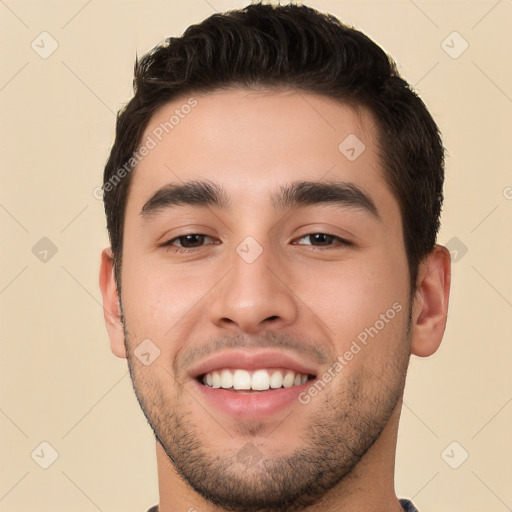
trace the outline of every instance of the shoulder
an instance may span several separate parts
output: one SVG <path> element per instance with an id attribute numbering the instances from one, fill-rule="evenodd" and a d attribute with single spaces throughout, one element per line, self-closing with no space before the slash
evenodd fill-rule
<path id="1" fill-rule="evenodd" d="M 399 499 L 400 503 L 404 511 L 405 512 L 419 512 L 412 502 L 406 499 Z M 147 511 L 150 512 L 158 512 L 156 511 Z"/>

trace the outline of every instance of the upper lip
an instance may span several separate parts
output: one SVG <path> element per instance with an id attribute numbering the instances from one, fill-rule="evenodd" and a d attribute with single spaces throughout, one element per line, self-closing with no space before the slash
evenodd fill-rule
<path id="1" fill-rule="evenodd" d="M 218 353 L 200 362 L 189 371 L 191 377 L 196 378 L 207 373 L 224 368 L 252 370 L 271 368 L 287 368 L 298 373 L 317 376 L 317 370 L 310 364 L 298 360 L 285 353 L 267 350 L 230 350 Z"/>

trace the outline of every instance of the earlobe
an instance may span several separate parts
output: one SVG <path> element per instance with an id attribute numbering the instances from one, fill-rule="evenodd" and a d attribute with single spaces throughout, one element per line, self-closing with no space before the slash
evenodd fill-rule
<path id="1" fill-rule="evenodd" d="M 120 302 L 114 275 L 114 261 L 112 252 L 110 248 L 107 248 L 102 251 L 100 268 L 99 283 L 103 300 L 103 308 L 105 321 L 110 341 L 111 350 L 118 358 L 126 358 L 126 350 L 124 340 L 124 332 L 121 317 Z"/>
<path id="2" fill-rule="evenodd" d="M 412 320 L 412 336 L 411 353 L 421 357 L 427 357 L 433 354 L 440 346 L 446 326 L 451 278 L 451 258 L 448 249 L 437 244 L 420 266 L 418 276 L 418 285 L 414 300 Z"/>

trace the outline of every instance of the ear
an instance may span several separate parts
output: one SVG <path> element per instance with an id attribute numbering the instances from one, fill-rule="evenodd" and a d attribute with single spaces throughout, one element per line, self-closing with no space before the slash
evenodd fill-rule
<path id="1" fill-rule="evenodd" d="M 451 260 L 450 253 L 445 246 L 436 245 L 419 267 L 418 278 L 418 285 L 414 300 L 412 319 L 412 339 L 411 350 L 412 354 L 422 357 L 431 356 L 439 347 L 445 330 L 447 317 L 451 276 Z"/>
<path id="2" fill-rule="evenodd" d="M 102 250 L 99 283 L 103 299 L 103 306 L 104 316 L 108 333 L 110 340 L 111 351 L 119 358 L 126 358 L 126 351 L 124 341 L 124 336 L 123 327 L 121 319 L 120 303 L 114 276 L 114 263 L 113 254 L 110 248 Z"/>

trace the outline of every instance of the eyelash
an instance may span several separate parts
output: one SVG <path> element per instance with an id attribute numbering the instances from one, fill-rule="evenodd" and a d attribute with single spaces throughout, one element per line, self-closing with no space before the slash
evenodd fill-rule
<path id="1" fill-rule="evenodd" d="M 212 238 L 207 235 L 196 233 L 189 233 L 173 238 L 162 244 L 163 247 L 174 252 L 185 253 L 189 253 L 206 247 L 203 245 L 196 247 L 187 248 L 185 247 L 176 246 L 172 243 L 178 240 L 186 238 L 188 236 L 198 236 L 208 238 Z M 341 246 L 349 247 L 353 245 L 353 243 L 336 235 L 325 232 L 313 232 L 302 236 L 297 240 L 301 240 L 304 238 L 319 235 L 325 235 L 333 238 L 338 241 L 338 245 L 316 246 L 309 244 L 293 244 L 296 245 L 308 245 L 315 250 L 329 249 Z"/>

